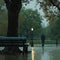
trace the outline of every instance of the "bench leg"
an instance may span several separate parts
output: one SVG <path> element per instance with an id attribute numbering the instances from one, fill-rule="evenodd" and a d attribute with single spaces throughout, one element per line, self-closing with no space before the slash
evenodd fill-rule
<path id="1" fill-rule="evenodd" d="M 27 53 L 28 51 L 28 46 L 24 45 L 23 48 L 23 53 Z"/>

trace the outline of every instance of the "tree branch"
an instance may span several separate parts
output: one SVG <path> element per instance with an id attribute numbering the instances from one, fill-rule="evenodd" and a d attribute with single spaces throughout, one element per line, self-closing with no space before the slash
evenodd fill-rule
<path id="1" fill-rule="evenodd" d="M 19 14 L 19 10 L 22 8 L 22 4 L 21 0 L 4 0 L 6 4 L 7 9 L 10 9 L 8 10 L 15 12 L 13 11 L 17 11 Z"/>
<path id="2" fill-rule="evenodd" d="M 7 2 L 8 4 L 9 0 L 4 0 L 6 4 Z"/>
<path id="3" fill-rule="evenodd" d="M 56 6 L 58 9 L 59 11 L 60 9 L 60 2 L 56 1 L 55 3 L 55 0 L 48 0 L 54 5 L 52 6 Z"/>
<path id="4" fill-rule="evenodd" d="M 8 1 L 10 0 L 4 0 L 4 1 L 6 4 L 7 10 L 10 2 Z"/>
<path id="5" fill-rule="evenodd" d="M 13 3 L 11 4 L 13 8 L 13 10 L 16 10 L 19 14 L 20 9 L 22 8 L 22 4 L 21 0 L 12 0 L 11 2 Z"/>

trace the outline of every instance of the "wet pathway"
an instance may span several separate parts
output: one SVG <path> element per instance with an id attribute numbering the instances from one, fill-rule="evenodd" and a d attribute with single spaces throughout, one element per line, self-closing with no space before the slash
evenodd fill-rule
<path id="1" fill-rule="evenodd" d="M 46 46 L 45 45 L 44 50 L 43 52 L 42 47 L 34 47 L 34 60 L 60 60 L 60 46 L 56 47 L 55 45 L 51 46 Z M 29 51 L 31 48 L 30 46 Z"/>
<path id="2" fill-rule="evenodd" d="M 34 49 L 34 60 L 60 60 L 60 46 L 56 47 L 56 45 L 45 45 L 44 50 L 43 50 L 41 46 L 34 45 L 36 46 L 33 47 Z M 19 60 L 22 60 L 20 59 L 25 60 L 32 60 L 32 52 L 31 53 L 27 53 L 29 54 L 22 56 L 24 55 L 20 55 Z M 28 48 L 29 51 L 32 51 L 32 48 L 30 45 Z M 0 50 L 4 49 L 2 48 L 1 46 Z M 19 48 L 22 50 L 24 48 Z"/>

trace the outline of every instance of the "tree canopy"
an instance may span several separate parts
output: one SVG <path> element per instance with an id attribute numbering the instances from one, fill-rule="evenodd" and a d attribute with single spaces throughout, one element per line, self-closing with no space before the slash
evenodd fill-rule
<path id="1" fill-rule="evenodd" d="M 56 16 L 52 18 L 55 20 L 51 20 L 50 23 L 49 29 L 50 37 L 54 39 L 60 39 L 59 36 L 60 38 L 60 31 L 59 33 L 60 29 L 60 17 L 56 17 Z"/>
<path id="2" fill-rule="evenodd" d="M 28 34 L 26 35 L 29 36 L 31 35 L 31 28 L 35 28 L 34 29 L 33 33 L 34 31 L 34 36 L 39 36 L 41 32 L 41 21 L 42 19 L 40 15 L 37 10 L 34 11 L 30 9 L 25 9 L 27 10 L 22 10 L 20 14 L 19 26 L 20 30 L 19 28 L 20 34 L 24 35 Z"/>

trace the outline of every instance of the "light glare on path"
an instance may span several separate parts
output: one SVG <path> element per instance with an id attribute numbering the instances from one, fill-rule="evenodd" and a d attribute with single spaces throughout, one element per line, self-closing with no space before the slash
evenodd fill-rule
<path id="1" fill-rule="evenodd" d="M 32 46 L 32 60 L 34 60 L 34 48 Z"/>

